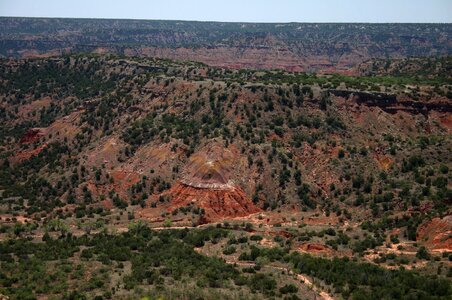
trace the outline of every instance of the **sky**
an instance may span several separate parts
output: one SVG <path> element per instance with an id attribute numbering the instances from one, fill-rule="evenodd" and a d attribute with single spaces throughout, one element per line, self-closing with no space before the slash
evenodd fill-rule
<path id="1" fill-rule="evenodd" d="M 387 22 L 396 23 L 412 22 L 429 23 L 452 23 L 452 0 L 60 0 L 59 0 L 0 0 L 0 16 L 53 17 L 98 18 L 143 19 L 176 20 L 218 21 L 235 22 L 360 22 L 383 23 Z"/>

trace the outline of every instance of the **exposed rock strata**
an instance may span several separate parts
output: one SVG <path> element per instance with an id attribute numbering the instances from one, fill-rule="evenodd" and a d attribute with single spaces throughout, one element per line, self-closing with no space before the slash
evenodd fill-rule
<path id="1" fill-rule="evenodd" d="M 405 111 L 410 113 L 419 114 L 419 113 L 426 114 L 431 111 L 435 111 L 447 113 L 452 112 L 452 102 L 445 100 L 440 100 L 422 101 L 422 102 L 410 100 L 399 100 L 396 95 L 376 92 L 372 93 L 368 92 L 361 92 L 345 90 L 329 90 L 328 92 L 332 95 L 348 99 L 360 105 L 364 105 L 374 107 L 378 107 L 389 113 L 395 113 L 398 111 Z"/>
<path id="2" fill-rule="evenodd" d="M 424 223 L 418 228 L 417 233 L 417 241 L 423 244 L 428 248 L 432 250 L 443 251 L 452 251 L 452 214 L 443 218 L 435 218 L 430 221 Z"/>

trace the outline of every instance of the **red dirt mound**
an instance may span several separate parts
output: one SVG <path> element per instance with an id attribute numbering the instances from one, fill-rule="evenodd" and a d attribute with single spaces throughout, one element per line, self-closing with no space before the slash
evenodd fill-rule
<path id="1" fill-rule="evenodd" d="M 328 247 L 322 244 L 316 243 L 305 243 L 300 245 L 299 249 L 301 252 L 315 254 L 332 254 L 334 251 Z"/>
<path id="2" fill-rule="evenodd" d="M 260 211 L 246 195 L 244 191 L 239 186 L 234 186 L 227 189 L 201 188 L 188 185 L 181 183 L 177 183 L 168 192 L 172 198 L 171 205 L 172 209 L 186 206 L 192 203 L 198 207 L 204 209 L 205 213 L 205 219 L 209 222 L 221 220 L 226 218 L 239 217 L 243 217 Z"/>
<path id="3" fill-rule="evenodd" d="M 439 218 L 435 218 L 429 221 L 424 223 L 418 228 L 417 235 L 417 241 L 422 243 L 431 250 L 442 251 L 452 251 L 452 214 L 441 219 Z"/>
<path id="4" fill-rule="evenodd" d="M 187 205 L 193 203 L 198 207 L 204 209 L 205 213 L 204 217 L 207 222 L 211 222 L 228 218 L 243 217 L 260 211 L 237 183 L 237 178 L 244 175 L 239 166 L 240 157 L 234 150 L 228 149 L 218 144 L 212 144 L 191 156 L 190 160 L 184 169 L 182 179 L 168 191 L 164 193 L 172 198 L 171 205 L 172 209 Z"/>

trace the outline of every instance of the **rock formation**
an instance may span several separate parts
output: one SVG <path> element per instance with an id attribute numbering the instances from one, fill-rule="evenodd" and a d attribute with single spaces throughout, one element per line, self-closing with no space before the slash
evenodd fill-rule
<path id="1" fill-rule="evenodd" d="M 178 208 L 192 204 L 204 210 L 204 219 L 208 221 L 220 220 L 227 217 L 242 217 L 260 211 L 233 178 L 238 172 L 237 164 L 238 160 L 234 153 L 230 150 L 217 145 L 206 147 L 206 150 L 202 150 L 191 156 L 180 181 L 175 184 L 169 191 L 165 192 L 171 199 L 171 208 Z"/>

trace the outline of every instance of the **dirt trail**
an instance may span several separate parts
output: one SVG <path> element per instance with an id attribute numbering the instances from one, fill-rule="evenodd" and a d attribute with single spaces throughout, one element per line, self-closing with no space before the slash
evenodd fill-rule
<path id="1" fill-rule="evenodd" d="M 308 277 L 302 274 L 295 273 L 291 270 L 289 268 L 281 267 L 270 265 L 266 265 L 265 268 L 269 268 L 270 269 L 283 271 L 288 272 L 286 273 L 290 275 L 294 275 L 298 278 L 297 279 L 301 280 L 307 285 L 311 287 L 313 291 L 320 295 L 321 298 L 325 300 L 334 300 L 336 299 L 326 292 L 322 290 L 316 286 L 314 284 Z M 254 262 L 250 262 L 248 261 L 244 262 L 232 260 L 226 260 L 227 265 L 228 264 L 234 264 L 239 266 L 248 267 L 253 267 L 257 264 Z"/>
<path id="2" fill-rule="evenodd" d="M 308 277 L 302 274 L 295 273 L 296 276 L 299 280 L 303 280 L 303 282 L 309 286 L 311 286 L 313 290 L 317 293 L 325 300 L 334 300 L 334 298 L 326 292 L 322 290 L 316 286 L 314 284 Z M 294 273 L 294 272 L 286 268 L 278 267 L 273 267 L 275 268 L 283 270 L 286 270 L 289 274 L 293 275 Z M 271 267 L 273 266 L 268 266 Z"/>
<path id="3" fill-rule="evenodd" d="M 309 279 L 309 278 L 304 275 L 300 274 L 296 274 L 297 278 L 304 281 L 304 283 L 308 284 L 308 285 L 312 286 L 314 291 L 318 292 L 321 297 L 326 300 L 334 300 L 334 298 L 326 292 L 324 291 L 319 290 Z"/>

